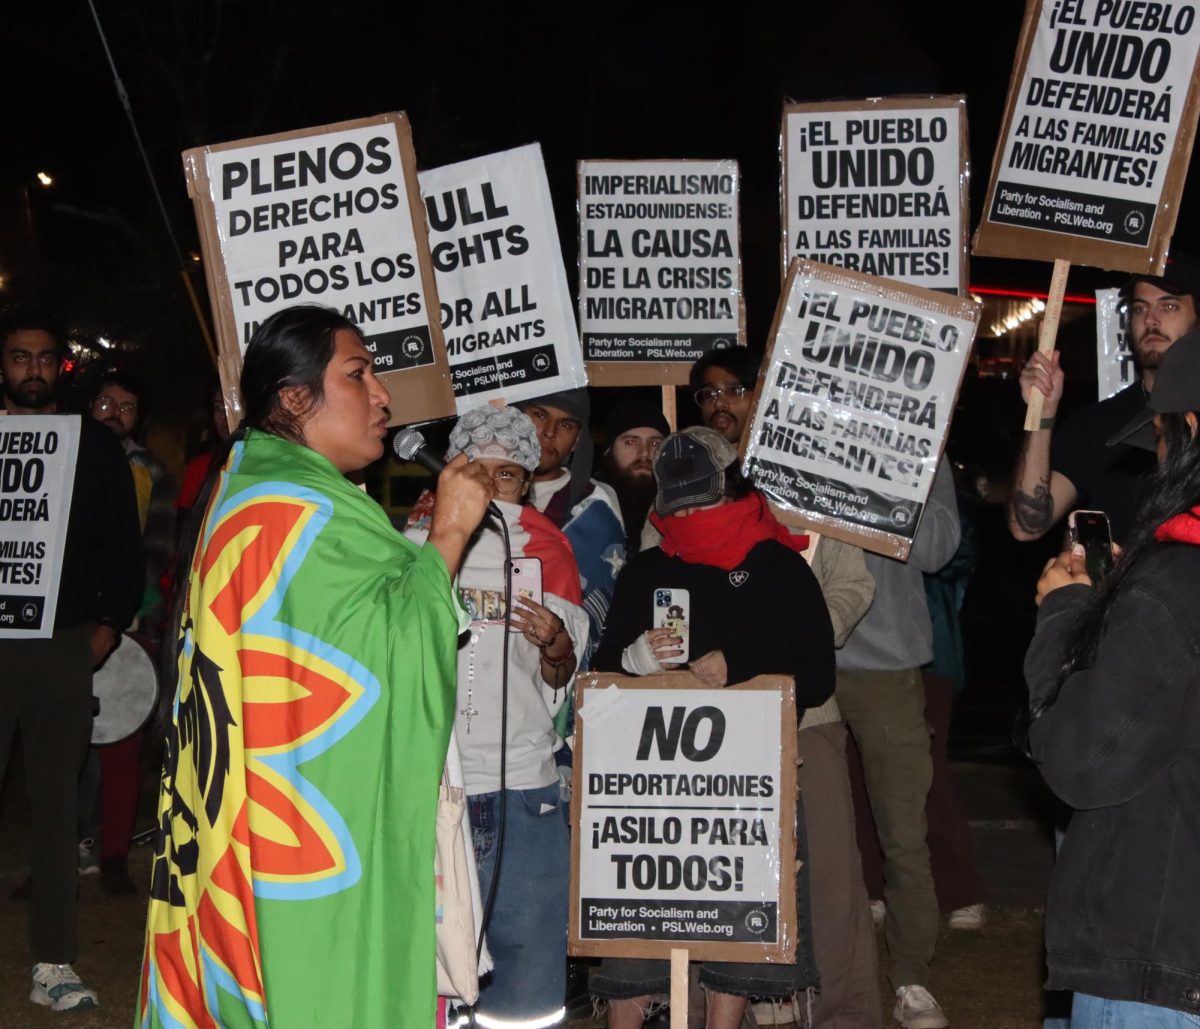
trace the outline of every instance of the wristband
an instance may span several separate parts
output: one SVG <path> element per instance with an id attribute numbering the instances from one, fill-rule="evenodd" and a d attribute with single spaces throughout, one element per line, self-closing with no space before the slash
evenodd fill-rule
<path id="1" fill-rule="evenodd" d="M 1047 430 L 1052 429 L 1055 423 L 1055 416 L 1050 416 L 1048 417 L 1042 417 L 1038 427 L 1041 430 Z"/>

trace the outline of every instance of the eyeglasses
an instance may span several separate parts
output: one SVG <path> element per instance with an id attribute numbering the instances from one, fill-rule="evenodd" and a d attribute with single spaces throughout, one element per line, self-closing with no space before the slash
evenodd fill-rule
<path id="1" fill-rule="evenodd" d="M 509 471 L 502 470 L 495 473 L 492 477 L 496 492 L 502 496 L 509 496 L 518 495 L 525 487 L 527 480 L 525 476 L 519 476 Z"/>
<path id="2" fill-rule="evenodd" d="M 734 400 L 742 398 L 749 391 L 748 387 L 739 384 L 720 387 L 706 387 L 699 390 L 693 395 L 697 405 L 702 407 L 714 404 L 721 395 Z"/>
<path id="3" fill-rule="evenodd" d="M 102 411 L 115 409 L 122 414 L 136 414 L 138 410 L 138 405 L 134 402 L 118 402 L 116 399 L 106 395 L 100 395 L 95 399 L 94 406 Z"/>

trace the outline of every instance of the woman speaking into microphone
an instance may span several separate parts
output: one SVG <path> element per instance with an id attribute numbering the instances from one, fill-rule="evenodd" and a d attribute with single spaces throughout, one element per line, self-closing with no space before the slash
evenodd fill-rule
<path id="1" fill-rule="evenodd" d="M 437 791 L 454 714 L 457 636 L 466 619 L 450 585 L 466 545 L 495 489 L 487 473 L 461 456 L 441 473 L 428 542 L 419 548 L 395 532 L 383 510 L 344 477 L 382 456 L 389 401 L 357 328 L 332 310 L 307 306 L 282 310 L 263 322 L 246 349 L 240 387 L 245 416 L 192 527 L 187 580 L 175 602 L 176 683 L 166 746 L 138 1017 L 140 1026 L 432 1026 L 435 1012 L 434 838 Z"/>

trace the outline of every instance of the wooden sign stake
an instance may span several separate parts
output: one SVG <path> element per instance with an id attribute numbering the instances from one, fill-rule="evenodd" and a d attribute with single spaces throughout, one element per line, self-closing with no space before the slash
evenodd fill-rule
<path id="1" fill-rule="evenodd" d="M 662 402 L 663 414 L 671 432 L 677 431 L 676 387 L 672 385 L 662 385 Z"/>
<path id="2" fill-rule="evenodd" d="M 670 959 L 670 1029 L 687 1029 L 688 1001 L 688 973 L 689 963 L 687 948 L 672 948 Z"/>
<path id="3" fill-rule="evenodd" d="M 1048 358 L 1054 351 L 1070 264 L 1067 260 L 1055 259 L 1049 292 L 1039 334 L 1038 351 Z M 1031 389 L 1024 426 L 1025 432 L 1040 429 L 1044 396 L 1038 388 Z"/>

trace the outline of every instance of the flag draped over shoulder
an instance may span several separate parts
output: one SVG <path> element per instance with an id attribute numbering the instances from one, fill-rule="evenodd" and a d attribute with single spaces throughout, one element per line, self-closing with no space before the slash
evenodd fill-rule
<path id="1" fill-rule="evenodd" d="M 432 1026 L 435 1012 L 434 842 L 437 790 L 453 718 L 457 637 L 461 613 L 441 556 L 430 546 L 418 548 L 395 532 L 383 511 L 318 453 L 272 436 L 253 432 L 232 451 L 212 500 L 190 571 L 172 723 L 168 732 L 137 1024 L 150 1027 L 356 1027 Z"/>

